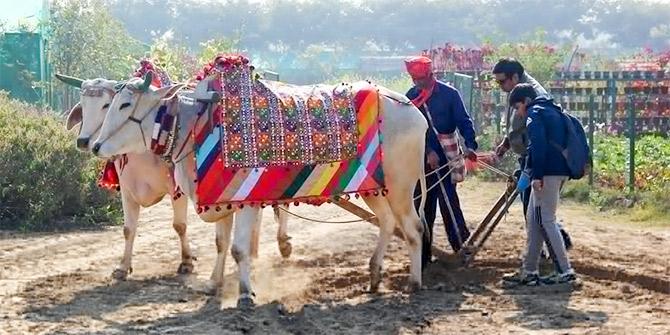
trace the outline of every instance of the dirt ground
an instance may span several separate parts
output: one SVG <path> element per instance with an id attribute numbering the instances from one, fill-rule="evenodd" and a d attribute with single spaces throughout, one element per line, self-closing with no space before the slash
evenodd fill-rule
<path id="1" fill-rule="evenodd" d="M 583 282 L 581 288 L 569 290 L 546 287 L 505 290 L 499 284 L 500 275 L 517 267 L 524 242 L 520 204 L 516 205 L 494 233 L 472 269 L 456 269 L 440 263 L 432 265 L 425 275 L 425 289 L 413 296 L 400 291 L 407 279 L 408 261 L 404 243 L 396 238 L 390 245 L 385 265 L 384 289 L 378 294 L 368 294 L 368 262 L 373 250 L 378 229 L 368 223 L 318 224 L 291 217 L 289 225 L 294 254 L 286 261 L 280 257 L 275 240 L 276 226 L 269 209 L 265 210 L 259 259 L 255 260 L 253 282 L 258 305 L 253 311 L 236 310 L 237 288 L 236 267 L 232 258 L 228 257 L 226 283 L 222 305 L 215 299 L 200 292 L 212 269 L 215 252 L 213 227 L 190 214 L 189 235 L 198 258 L 195 275 L 181 276 L 176 275 L 179 258 L 178 239 L 171 226 L 169 201 L 142 211 L 133 260 L 134 271 L 126 282 L 115 282 L 109 278 L 123 251 L 123 236 L 121 227 L 95 231 L 42 234 L 0 233 L 0 334 L 230 334 L 234 333 L 309 334 L 405 334 L 414 333 L 437 334 L 670 334 L 670 227 L 642 227 L 577 204 L 565 204 L 558 213 L 576 245 L 570 254 Z M 461 199 L 468 224 L 475 227 L 504 188 L 503 184 L 469 181 L 460 188 Z M 332 205 L 318 207 L 302 206 L 293 209 L 299 214 L 328 220 L 347 220 L 355 217 Z M 448 249 L 441 223 L 436 223 L 437 245 Z"/>

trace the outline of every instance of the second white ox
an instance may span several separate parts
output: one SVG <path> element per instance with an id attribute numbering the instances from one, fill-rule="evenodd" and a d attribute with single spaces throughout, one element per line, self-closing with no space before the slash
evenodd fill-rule
<path id="1" fill-rule="evenodd" d="M 413 195 L 417 180 L 421 181 L 422 192 L 425 200 L 424 155 L 424 146 L 427 123 L 418 109 L 408 102 L 404 96 L 379 86 L 383 142 L 382 147 L 384 154 L 382 162 L 388 193 L 386 197 L 371 196 L 362 198 L 380 220 L 380 232 L 375 251 L 370 261 L 371 290 L 376 292 L 381 281 L 383 258 L 395 227 L 401 227 L 409 250 L 410 264 L 409 290 L 418 290 L 421 285 L 421 249 L 423 226 L 413 204 Z M 185 104 L 193 104 L 193 99 L 183 96 L 177 97 L 177 93 L 184 85 L 174 85 L 158 89 L 150 88 L 151 77 L 149 73 L 144 79 L 132 79 L 115 97 L 105 118 L 101 132 L 93 147 L 94 154 L 105 157 L 127 153 L 142 153 L 148 151 L 147 143 L 150 143 L 152 124 L 162 100 L 179 98 L 178 119 L 180 126 L 177 131 L 176 148 L 184 146 L 190 149 L 171 154 L 176 170 L 177 182 L 191 199 L 195 199 L 194 164 L 192 139 L 188 134 L 197 116 L 194 108 L 180 108 Z M 235 235 L 231 252 L 239 267 L 240 280 L 238 306 L 252 305 L 254 296 L 250 281 L 250 244 L 253 221 L 257 216 L 260 209 L 246 206 L 236 214 Z M 223 284 L 223 271 L 232 228 L 232 211 L 224 209 L 220 211 L 208 210 L 199 215 L 206 222 L 216 222 L 217 261 L 213 278 L 219 287 Z M 207 85 L 205 80 L 198 85 Z"/>

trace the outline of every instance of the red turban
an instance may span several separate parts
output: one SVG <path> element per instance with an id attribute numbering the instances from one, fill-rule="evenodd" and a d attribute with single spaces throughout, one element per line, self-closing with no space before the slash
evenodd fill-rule
<path id="1" fill-rule="evenodd" d="M 423 56 L 414 56 L 416 57 L 411 57 L 405 60 L 405 63 L 407 71 L 413 79 L 421 79 L 427 77 L 432 71 L 432 62 L 430 58 Z"/>

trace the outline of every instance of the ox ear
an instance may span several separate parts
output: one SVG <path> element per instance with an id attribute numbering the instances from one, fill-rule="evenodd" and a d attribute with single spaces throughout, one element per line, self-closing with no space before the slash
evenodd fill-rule
<path id="1" fill-rule="evenodd" d="M 80 104 L 81 103 L 77 103 L 70 111 L 67 117 L 66 122 L 66 129 L 69 130 L 73 128 L 74 126 L 82 121 L 82 108 Z"/>
<path id="2" fill-rule="evenodd" d="M 155 91 L 155 95 L 156 94 L 163 99 L 169 100 L 173 98 L 178 92 L 181 88 L 185 87 L 185 84 L 181 83 L 180 84 L 176 84 L 164 87 L 161 88 Z"/>

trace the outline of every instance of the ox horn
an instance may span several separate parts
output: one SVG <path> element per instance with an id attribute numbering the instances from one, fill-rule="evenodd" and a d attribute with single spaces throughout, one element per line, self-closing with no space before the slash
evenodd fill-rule
<path id="1" fill-rule="evenodd" d="M 144 81 L 139 87 L 138 85 L 138 90 L 145 92 L 147 91 L 153 79 L 153 72 L 151 71 L 149 71 L 145 74 Z"/>
<path id="2" fill-rule="evenodd" d="M 81 88 L 82 84 L 84 80 L 77 78 L 69 76 L 59 74 L 55 74 L 56 78 L 65 83 L 72 86 L 79 88 Z"/>

